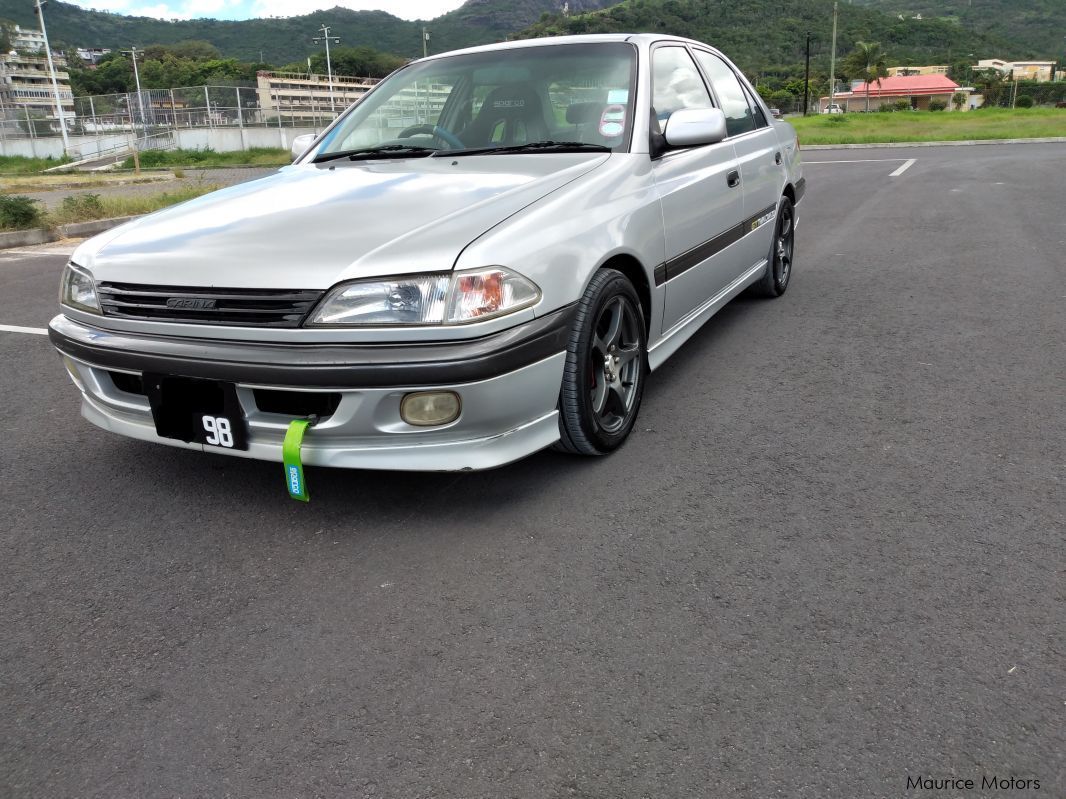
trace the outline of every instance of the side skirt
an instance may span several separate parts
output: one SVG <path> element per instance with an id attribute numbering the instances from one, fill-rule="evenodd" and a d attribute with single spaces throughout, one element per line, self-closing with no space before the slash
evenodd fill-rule
<path id="1" fill-rule="evenodd" d="M 759 278 L 764 272 L 768 264 L 768 258 L 763 260 L 740 276 L 719 293 L 694 310 L 662 335 L 654 345 L 649 348 L 648 357 L 650 369 L 654 371 L 660 366 L 686 342 L 696 331 L 726 304 Z"/>

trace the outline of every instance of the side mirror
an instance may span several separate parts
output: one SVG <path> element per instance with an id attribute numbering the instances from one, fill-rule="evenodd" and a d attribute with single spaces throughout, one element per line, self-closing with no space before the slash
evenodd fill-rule
<path id="1" fill-rule="evenodd" d="M 683 109 L 673 112 L 665 123 L 663 134 L 668 145 L 678 147 L 712 144 L 724 140 L 727 135 L 726 117 L 723 111 L 717 108 L 705 108 L 703 109 Z"/>
<path id="2" fill-rule="evenodd" d="M 301 156 L 309 149 L 317 137 L 316 134 L 304 134 L 294 138 L 291 144 L 290 152 L 292 161 L 296 161 Z"/>

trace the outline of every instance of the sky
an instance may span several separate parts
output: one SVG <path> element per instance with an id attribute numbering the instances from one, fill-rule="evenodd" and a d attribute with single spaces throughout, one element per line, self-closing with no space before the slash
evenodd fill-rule
<path id="1" fill-rule="evenodd" d="M 355 10 L 383 10 L 403 19 L 431 19 L 459 7 L 464 0 L 68 0 L 81 7 L 130 15 L 155 17 L 163 19 L 186 19 L 204 17 L 223 19 L 245 19 L 257 17 L 302 15 L 317 10 L 341 6 Z"/>

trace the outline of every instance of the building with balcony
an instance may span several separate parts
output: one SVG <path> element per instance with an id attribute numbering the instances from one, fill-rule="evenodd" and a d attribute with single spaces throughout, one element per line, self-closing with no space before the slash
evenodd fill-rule
<path id="1" fill-rule="evenodd" d="M 257 90 L 260 108 L 264 117 L 276 119 L 280 117 L 284 124 L 315 126 L 320 122 L 327 122 L 365 95 L 381 79 L 365 77 L 333 76 L 332 90 L 327 76 L 315 74 L 260 71 L 257 75 Z"/>
<path id="2" fill-rule="evenodd" d="M 0 109 L 9 116 L 20 116 L 27 115 L 32 118 L 57 118 L 55 96 L 47 59 L 44 49 L 44 36 L 40 31 L 24 29 L 16 25 L 12 32 L 13 49 L 8 53 L 0 55 Z M 53 52 L 52 56 L 64 119 L 75 117 L 74 102 L 65 58 L 59 53 Z"/>

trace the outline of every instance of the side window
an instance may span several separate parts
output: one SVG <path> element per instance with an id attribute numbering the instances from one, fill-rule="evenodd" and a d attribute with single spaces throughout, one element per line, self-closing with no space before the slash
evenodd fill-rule
<path id="1" fill-rule="evenodd" d="M 730 137 L 756 129 L 756 122 L 744 90 L 734 73 L 722 59 L 708 52 L 697 50 L 696 56 L 707 75 L 720 101 L 727 120 L 727 130 Z"/>
<path id="2" fill-rule="evenodd" d="M 705 85 L 695 64 L 685 48 L 673 46 L 656 48 L 653 52 L 653 110 L 658 121 L 662 124 L 675 110 L 697 108 L 712 108 L 713 104 Z"/>
<path id="3" fill-rule="evenodd" d="M 756 128 L 768 127 L 768 123 L 765 114 L 757 101 L 753 97 L 751 92 L 744 86 L 746 96 L 754 115 L 755 124 Z"/>

